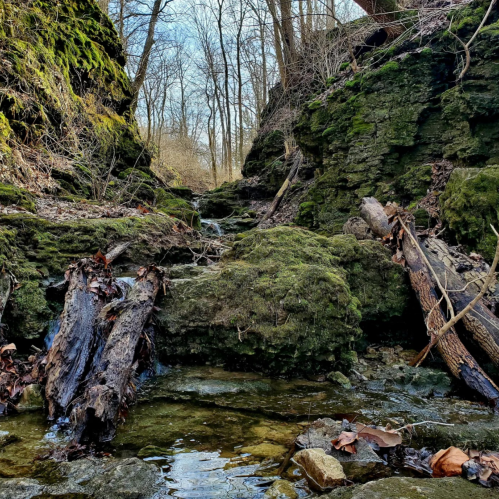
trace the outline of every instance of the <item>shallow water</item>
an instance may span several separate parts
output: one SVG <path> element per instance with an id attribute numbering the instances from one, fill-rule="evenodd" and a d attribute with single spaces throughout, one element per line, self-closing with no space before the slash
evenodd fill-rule
<path id="1" fill-rule="evenodd" d="M 351 390 L 336 387 L 331 384 L 300 380 L 289 381 L 268 379 L 257 374 L 228 372 L 212 367 L 177 368 L 147 383 L 141 391 L 138 404 L 130 410 L 127 420 L 108 450 L 117 458 L 138 457 L 154 463 L 161 472 L 162 497 L 195 498 L 260 498 L 277 475 L 281 463 L 291 447 L 296 436 L 303 432 L 309 422 L 321 416 L 394 425 L 426 420 L 452 422 L 465 425 L 472 421 L 488 424 L 492 417 L 486 408 L 481 405 L 458 399 L 424 398 L 398 391 L 363 387 Z M 31 476 L 34 457 L 64 442 L 65 436 L 47 422 L 44 414 L 40 411 L 24 413 L 0 419 L 0 431 L 19 437 L 19 441 L 11 443 L 0 450 L 0 477 Z M 295 481 L 300 497 L 313 497 L 306 487 L 303 477 L 292 467 L 285 477 Z"/>

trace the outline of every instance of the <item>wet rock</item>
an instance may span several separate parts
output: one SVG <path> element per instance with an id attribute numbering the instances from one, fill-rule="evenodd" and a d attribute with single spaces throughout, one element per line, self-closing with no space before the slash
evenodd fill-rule
<path id="1" fill-rule="evenodd" d="M 393 477 L 372 482 L 362 485 L 352 487 L 337 489 L 322 497 L 322 499 L 432 499 L 491 499 L 497 497 L 497 492 L 491 489 L 487 489 L 471 483 L 461 478 L 421 479 L 402 477 Z"/>
<path id="2" fill-rule="evenodd" d="M 381 478 L 391 475 L 391 470 L 377 454 L 373 450 L 367 442 L 361 438 L 356 442 L 357 454 L 351 454 L 336 449 L 332 446 L 331 441 L 337 438 L 341 432 L 345 429 L 340 421 L 334 421 L 329 418 L 324 418 L 316 421 L 309 427 L 305 433 L 297 437 L 296 444 L 301 447 L 308 448 L 320 448 L 340 462 L 348 479 L 353 481 L 362 483 L 373 478 Z M 355 430 L 355 425 L 351 425 L 353 430 Z"/>
<path id="3" fill-rule="evenodd" d="M 13 443 L 18 442 L 21 440 L 17 435 L 10 434 L 8 431 L 0 431 L 0 449 L 1 449 Z"/>
<path id="4" fill-rule="evenodd" d="M 21 398 L 17 407 L 20 409 L 40 409 L 44 407 L 44 402 L 43 397 L 41 393 L 41 389 L 40 385 L 36 384 L 27 385 L 21 396 Z"/>
<path id="5" fill-rule="evenodd" d="M 151 445 L 147 445 L 149 446 L 144 447 L 137 452 L 137 457 L 141 459 L 144 459 L 152 457 L 164 456 L 172 453 L 166 449 L 157 446 Z"/>
<path id="6" fill-rule="evenodd" d="M 340 385 L 341 386 L 346 389 L 351 389 L 352 387 L 350 380 L 343 374 L 341 372 L 336 371 L 332 372 L 331 372 L 327 375 L 327 379 L 334 384 Z"/>
<path id="7" fill-rule="evenodd" d="M 296 499 L 299 497 L 291 482 L 284 480 L 276 480 L 269 489 L 265 492 L 264 498 L 269 499 Z"/>
<path id="8" fill-rule="evenodd" d="M 343 485 L 345 481 L 346 477 L 341 464 L 337 459 L 326 454 L 322 448 L 304 449 L 295 454 L 293 459 L 295 463 L 302 467 L 305 473 L 310 486 L 315 489 L 322 490 Z"/>
<path id="9" fill-rule="evenodd" d="M 250 454 L 255 457 L 265 458 L 266 459 L 276 459 L 274 460 L 282 459 L 288 450 L 285 446 L 267 443 L 261 443 L 261 444 L 250 446 L 244 447 L 239 450 L 239 453 L 244 454 Z"/>
<path id="10" fill-rule="evenodd" d="M 68 463 L 60 463 L 57 470 L 59 477 L 58 483 L 51 484 L 42 479 L 12 479 L 0 480 L 0 499 L 31 499 L 39 496 L 48 499 L 52 498 L 105 499 L 115 498 L 126 499 L 150 499 L 158 489 L 157 484 L 159 475 L 155 467 L 135 458 L 120 460 L 91 460 L 87 459 Z"/>

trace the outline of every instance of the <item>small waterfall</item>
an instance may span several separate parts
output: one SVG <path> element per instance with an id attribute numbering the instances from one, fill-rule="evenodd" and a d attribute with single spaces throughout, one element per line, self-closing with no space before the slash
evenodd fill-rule
<path id="1" fill-rule="evenodd" d="M 214 233 L 219 236 L 222 236 L 224 233 L 218 222 L 214 220 L 206 219 L 201 219 L 201 223 L 205 231 L 210 233 Z"/>
<path id="2" fill-rule="evenodd" d="M 59 316 L 58 318 L 49 322 L 49 327 L 48 332 L 44 339 L 44 343 L 47 350 L 51 348 L 54 338 L 59 331 L 60 330 L 61 322 Z"/>

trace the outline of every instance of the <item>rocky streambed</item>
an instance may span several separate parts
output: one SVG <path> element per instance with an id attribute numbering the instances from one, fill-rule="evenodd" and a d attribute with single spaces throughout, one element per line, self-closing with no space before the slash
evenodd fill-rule
<path id="1" fill-rule="evenodd" d="M 105 454 L 62 463 L 35 459 L 51 449 L 66 444 L 63 425 L 49 423 L 41 410 L 28 410 L 0 420 L 0 498 L 12 499 L 45 498 L 156 498 L 167 497 L 190 498 L 283 498 L 316 497 L 320 494 L 310 489 L 302 470 L 289 459 L 297 441 L 299 445 L 318 447 L 330 445 L 330 433 L 341 427 L 342 421 L 373 423 L 396 427 L 428 420 L 455 425 L 449 426 L 431 424 L 418 426 L 414 433 L 404 435 L 404 442 L 416 448 L 427 447 L 437 449 L 452 445 L 464 448 L 498 449 L 499 423 L 482 404 L 447 396 L 452 389 L 450 379 L 441 371 L 425 368 L 415 371 L 405 365 L 400 351 L 390 365 L 374 368 L 376 362 L 361 359 L 356 365 L 355 374 L 343 383 L 324 381 L 270 379 L 256 373 L 229 372 L 214 366 L 169 368 L 167 372 L 146 383 L 140 393 L 140 401 L 129 412 L 126 423 L 105 450 Z M 411 470 L 391 466 L 371 450 L 360 448 L 355 458 L 337 453 L 350 486 L 335 490 L 325 497 L 360 498 L 493 497 L 494 492 L 470 483 L 461 478 L 441 479 L 424 479 Z"/>

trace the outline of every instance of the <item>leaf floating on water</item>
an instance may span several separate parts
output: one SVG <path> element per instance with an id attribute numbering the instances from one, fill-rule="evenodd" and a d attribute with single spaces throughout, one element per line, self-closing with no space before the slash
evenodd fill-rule
<path id="1" fill-rule="evenodd" d="M 352 454 L 357 454 L 356 448 L 354 444 L 358 439 L 358 434 L 355 432 L 351 432 L 343 431 L 336 439 L 331 441 L 331 442 L 335 449 L 343 451 Z"/>
<path id="2" fill-rule="evenodd" d="M 357 423 L 358 436 L 362 438 L 371 443 L 377 444 L 381 448 L 394 447 L 402 443 L 402 439 L 401 435 L 394 431 L 386 431 L 382 429 L 374 428 Z"/>
<path id="3" fill-rule="evenodd" d="M 449 447 L 449 448 L 438 451 L 431 459 L 429 463 L 433 471 L 433 477 L 443 477 L 460 476 L 462 473 L 462 467 L 465 462 L 469 460 L 469 456 L 459 449 L 455 447 Z"/>

